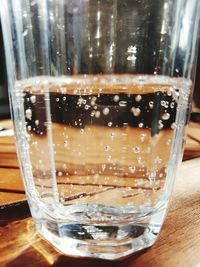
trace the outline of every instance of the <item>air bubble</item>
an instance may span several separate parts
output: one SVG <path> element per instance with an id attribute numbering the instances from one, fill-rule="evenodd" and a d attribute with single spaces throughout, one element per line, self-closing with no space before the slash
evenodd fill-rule
<path id="1" fill-rule="evenodd" d="M 56 98 L 56 102 L 59 102 L 59 98 Z"/>
<path id="2" fill-rule="evenodd" d="M 34 95 L 30 97 L 30 101 L 34 104 L 36 101 L 36 96 Z"/>
<path id="3" fill-rule="evenodd" d="M 25 115 L 27 119 L 31 120 L 32 116 L 32 110 L 31 109 L 27 109 L 25 112 Z"/>
<path id="4" fill-rule="evenodd" d="M 142 96 L 141 95 L 137 95 L 135 98 L 136 101 L 139 102 L 142 100 Z"/>
<path id="5" fill-rule="evenodd" d="M 103 109 L 103 113 L 104 115 L 108 115 L 110 110 L 109 111 L 109 107 L 108 109 L 107 107 Z"/>
<path id="6" fill-rule="evenodd" d="M 110 148 L 107 144 L 104 148 L 105 151 L 109 151 Z"/>
<path id="7" fill-rule="evenodd" d="M 141 113 L 141 112 L 140 108 L 133 107 L 132 106 L 131 111 L 135 117 L 139 116 Z"/>
<path id="8" fill-rule="evenodd" d="M 27 127 L 28 132 L 29 130 L 30 132 L 32 128 L 29 124 Z"/>
<path id="9" fill-rule="evenodd" d="M 172 110 L 175 106 L 175 103 L 173 102 L 170 103 L 170 107 Z"/>
<path id="10" fill-rule="evenodd" d="M 170 118 L 170 114 L 168 113 L 164 113 L 162 116 L 163 121 L 164 120 L 168 120 Z"/>
<path id="11" fill-rule="evenodd" d="M 95 111 L 92 111 L 90 115 L 92 117 L 96 116 L 95 115 Z"/>
<path id="12" fill-rule="evenodd" d="M 154 160 L 154 163 L 157 164 L 161 164 L 162 160 L 161 158 L 157 156 Z"/>
<path id="13" fill-rule="evenodd" d="M 26 29 L 26 31 L 25 29 L 23 33 L 22 34 L 24 38 L 28 33 L 28 29 Z"/>
<path id="14" fill-rule="evenodd" d="M 165 106 L 165 101 L 163 99 L 161 102 L 161 106 Z"/>
<path id="15" fill-rule="evenodd" d="M 115 95 L 113 98 L 114 102 L 118 102 L 120 98 L 119 99 L 119 95 Z"/>
<path id="16" fill-rule="evenodd" d="M 136 169 L 136 167 L 134 166 L 130 166 L 129 169 L 130 174 L 131 173 L 135 173 Z"/>
<path id="17" fill-rule="evenodd" d="M 96 111 L 95 113 L 95 117 L 98 118 L 102 115 L 101 114 L 100 111 Z"/>
<path id="18" fill-rule="evenodd" d="M 89 105 L 85 105 L 85 110 L 87 110 L 91 107 Z"/>
<path id="19" fill-rule="evenodd" d="M 170 139 L 169 138 L 166 142 L 167 145 L 170 145 L 172 140 Z"/>
<path id="20" fill-rule="evenodd" d="M 115 139 L 113 138 L 117 135 L 116 134 L 112 132 L 110 135 L 111 139 Z"/>
<path id="21" fill-rule="evenodd" d="M 158 129 L 161 130 L 162 130 L 164 126 L 161 120 L 159 120 L 158 125 Z"/>
<path id="22" fill-rule="evenodd" d="M 149 104 L 150 109 L 153 109 L 154 105 L 154 102 L 152 101 L 150 101 Z"/>
<path id="23" fill-rule="evenodd" d="M 112 122 L 108 122 L 108 126 L 111 127 L 112 126 Z"/>
<path id="24" fill-rule="evenodd" d="M 80 133 L 82 134 L 86 131 L 84 129 L 80 129 Z"/>
<path id="25" fill-rule="evenodd" d="M 63 99 L 63 101 L 66 101 L 66 96 L 64 96 Z"/>
<path id="26" fill-rule="evenodd" d="M 133 147 L 132 149 L 134 153 L 139 153 L 140 151 L 140 147 Z"/>
<path id="27" fill-rule="evenodd" d="M 120 107 L 126 107 L 127 105 L 127 101 L 120 101 L 119 104 Z"/>
<path id="28" fill-rule="evenodd" d="M 141 128 L 145 125 L 142 123 L 140 123 L 138 124 L 139 128 Z"/>

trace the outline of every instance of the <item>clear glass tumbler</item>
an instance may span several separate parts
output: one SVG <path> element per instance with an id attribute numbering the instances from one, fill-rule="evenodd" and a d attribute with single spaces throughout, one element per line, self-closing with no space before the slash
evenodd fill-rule
<path id="1" fill-rule="evenodd" d="M 116 259 L 150 246 L 154 243 L 161 229 L 168 205 L 178 162 L 181 160 L 185 127 L 188 120 L 193 82 L 197 38 L 200 8 L 199 0 L 73 0 L 0 0 L 0 6 L 6 56 L 9 88 L 19 161 L 30 208 L 39 233 L 62 252 L 69 255 Z"/>

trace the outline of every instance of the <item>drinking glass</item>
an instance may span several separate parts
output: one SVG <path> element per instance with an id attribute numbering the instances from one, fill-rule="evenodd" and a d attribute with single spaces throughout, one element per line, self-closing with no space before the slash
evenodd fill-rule
<path id="1" fill-rule="evenodd" d="M 0 6 L 6 57 L 9 89 L 19 162 L 31 213 L 40 234 L 62 252 L 69 255 L 114 259 L 120 258 L 150 246 L 155 242 L 162 226 L 168 205 L 178 164 L 182 156 L 185 127 L 188 121 L 193 83 L 200 5 L 199 0 L 63 0 L 0 0 Z"/>

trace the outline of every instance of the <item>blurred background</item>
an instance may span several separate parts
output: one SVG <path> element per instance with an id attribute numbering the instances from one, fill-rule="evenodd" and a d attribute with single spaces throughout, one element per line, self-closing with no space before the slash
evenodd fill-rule
<path id="1" fill-rule="evenodd" d="M 0 25 L 0 119 L 3 119 L 10 118 L 9 99 L 8 94 L 6 68 L 5 63 L 5 59 L 3 43 L 2 31 L 1 26 L 1 22 Z M 197 68 L 196 75 L 194 92 L 193 99 L 193 104 L 192 109 L 193 113 L 191 115 L 191 120 L 193 121 L 200 122 L 200 43 L 199 46 L 199 51 L 197 63 Z"/>

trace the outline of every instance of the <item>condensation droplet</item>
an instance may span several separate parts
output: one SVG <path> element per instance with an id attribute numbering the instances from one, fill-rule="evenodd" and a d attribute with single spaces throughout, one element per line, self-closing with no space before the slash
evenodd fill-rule
<path id="1" fill-rule="evenodd" d="M 110 110 L 109 111 L 109 107 L 108 109 L 107 107 L 103 109 L 103 113 L 104 115 L 108 115 Z"/>
<path id="2" fill-rule="evenodd" d="M 139 102 L 142 100 L 142 96 L 141 95 L 137 95 L 135 98 L 136 101 Z"/>
<path id="3" fill-rule="evenodd" d="M 162 116 L 163 121 L 164 120 L 168 120 L 170 118 L 170 114 L 168 113 L 164 113 Z"/>
<path id="4" fill-rule="evenodd" d="M 131 111 L 135 117 L 139 116 L 141 113 L 141 112 L 140 108 L 133 107 L 132 106 Z"/>

